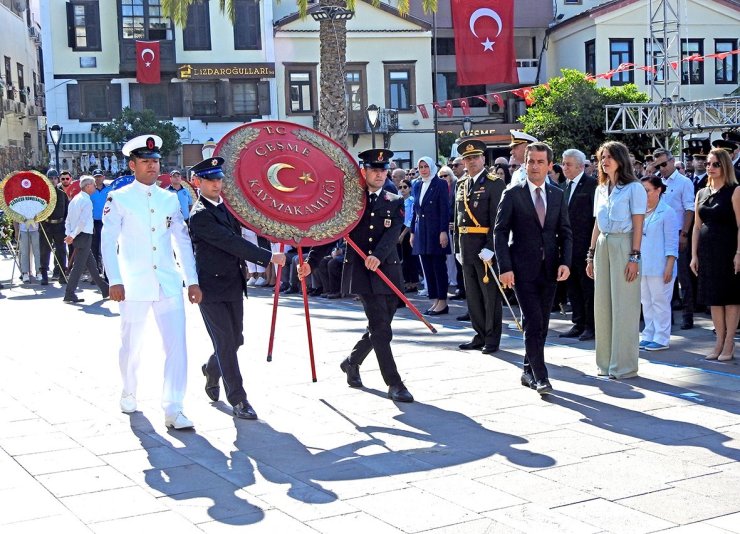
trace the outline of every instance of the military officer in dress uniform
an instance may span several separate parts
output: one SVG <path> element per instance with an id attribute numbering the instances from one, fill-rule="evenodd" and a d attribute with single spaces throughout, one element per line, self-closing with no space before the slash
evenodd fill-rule
<path id="1" fill-rule="evenodd" d="M 54 169 L 50 169 L 47 173 L 47 177 L 53 182 L 56 199 L 56 203 L 54 209 L 47 219 L 41 223 L 42 231 L 40 242 L 40 269 L 42 277 L 41 285 L 48 285 L 49 277 L 49 268 L 52 250 L 54 254 L 53 267 L 53 277 L 62 279 L 66 270 L 67 249 L 64 242 L 65 234 L 65 222 L 69 200 L 59 184 L 59 173 Z"/>
<path id="2" fill-rule="evenodd" d="M 384 381 L 389 386 L 388 397 L 397 402 L 413 402 L 413 397 L 404 384 L 398 372 L 390 346 L 392 335 L 391 323 L 398 305 L 398 298 L 379 276 L 373 273 L 379 268 L 398 288 L 402 287 L 402 270 L 396 246 L 403 227 L 404 218 L 402 197 L 383 190 L 388 168 L 393 152 L 383 149 L 370 149 L 359 154 L 364 169 L 367 186 L 366 206 L 359 223 L 348 235 L 357 246 L 368 255 L 365 261 L 348 245 L 345 260 L 344 276 L 349 280 L 349 291 L 358 295 L 368 319 L 366 332 L 353 348 L 349 357 L 340 364 L 341 371 L 346 372 L 348 385 L 352 387 L 363 387 L 358 368 L 373 349 L 375 352 Z M 299 278 L 307 277 L 324 256 L 328 255 L 334 244 L 312 248 L 303 265 L 299 267 Z"/>
<path id="3" fill-rule="evenodd" d="M 732 161 L 734 171 L 737 180 L 740 181 L 740 138 L 736 143 L 731 136 L 726 133 L 723 133 L 724 139 L 718 139 L 712 142 L 712 147 L 723 149 L 728 152 Z"/>
<path id="4" fill-rule="evenodd" d="M 128 141 L 121 152 L 129 158 L 128 165 L 136 178 L 129 186 L 110 192 L 104 207 L 101 252 L 110 283 L 110 299 L 120 303 L 121 327 L 121 343 L 119 361 L 123 384 L 120 406 L 124 413 L 136 412 L 137 373 L 148 311 L 153 310 L 163 343 L 165 354 L 163 400 L 166 426 L 176 429 L 193 428 L 193 423 L 182 413 L 187 377 L 187 355 L 185 331 L 185 317 L 182 292 L 183 272 L 190 302 L 197 305 L 202 296 L 198 283 L 191 241 L 176 196 L 159 187 L 155 182 L 159 176 L 162 138 L 154 135 L 143 135 Z"/>
<path id="5" fill-rule="evenodd" d="M 527 175 L 526 168 L 524 164 L 524 155 L 528 144 L 539 141 L 535 137 L 518 130 L 510 130 L 511 140 L 509 147 L 511 156 L 510 165 L 519 165 L 519 167 L 511 172 L 512 177 L 510 182 L 509 187 L 513 187 L 519 184 L 525 183 L 527 179 Z"/>
<path id="6" fill-rule="evenodd" d="M 468 173 L 458 186 L 455 205 L 455 250 L 459 255 L 462 266 L 468 309 L 472 326 L 476 333 L 472 340 L 459 346 L 462 350 L 481 350 L 485 355 L 498 351 L 502 330 L 502 296 L 488 268 L 487 261 L 495 268 L 493 231 L 498 205 L 506 185 L 495 173 L 490 173 L 485 166 L 485 143 L 477 140 L 464 141 L 459 150 Z"/>
<path id="7" fill-rule="evenodd" d="M 203 297 L 199 307 L 215 351 L 201 369 L 206 378 L 206 394 L 214 403 L 220 397 L 219 378 L 223 379 L 227 399 L 233 408 L 233 415 L 238 418 L 257 419 L 257 414 L 247 400 L 237 358 L 237 351 L 244 342 L 243 331 L 243 300 L 246 293 L 246 278 L 244 272 L 244 261 L 249 261 L 265 267 L 271 262 L 277 265 L 285 265 L 285 254 L 273 253 L 242 238 L 240 225 L 227 209 L 220 195 L 224 175 L 222 169 L 224 158 L 216 157 L 202 161 L 191 168 L 191 172 L 200 179 L 200 195 L 193 207 L 189 223 L 191 236 L 195 251 L 196 268 Z"/>

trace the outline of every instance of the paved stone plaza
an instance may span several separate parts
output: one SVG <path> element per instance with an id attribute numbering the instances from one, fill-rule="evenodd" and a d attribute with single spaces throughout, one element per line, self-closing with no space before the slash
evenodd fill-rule
<path id="1" fill-rule="evenodd" d="M 711 321 L 700 315 L 693 331 L 674 330 L 670 351 L 642 354 L 639 378 L 619 382 L 595 378 L 593 342 L 564 342 L 556 336 L 570 326 L 566 318 L 554 313 L 546 355 L 555 392 L 544 400 L 519 384 L 523 342 L 518 331 L 505 328 L 501 352 L 491 356 L 457 350 L 457 345 L 472 338 L 471 329 L 453 318 L 464 310 L 452 304 L 450 315 L 432 318 L 440 333 L 433 335 L 405 309 L 394 320 L 394 349 L 400 372 L 417 402 L 409 405 L 391 403 L 372 355 L 361 369 L 365 390 L 348 389 L 338 365 L 365 327 L 360 304 L 352 300 L 310 299 L 318 383 L 311 382 L 302 299 L 295 296 L 281 298 L 273 362 L 265 362 L 273 295 L 266 289 L 253 289 L 245 306 L 245 344 L 240 353 L 246 389 L 260 421 L 233 420 L 228 404 L 208 402 L 200 367 L 213 350 L 196 306 L 187 305 L 190 383 L 184 413 L 197 424 L 194 432 L 167 431 L 159 404 L 163 357 L 153 320 L 140 374 L 139 411 L 130 416 L 119 412 L 120 383 L 117 360 L 119 323 L 117 303 L 102 300 L 92 284 L 81 283 L 84 306 L 63 304 L 60 285 L 8 285 L 13 261 L 0 258 L 0 333 L 0 530 L 5 534 L 20 532 L 185 532 L 343 533 L 545 533 L 740 532 L 740 365 L 703 361 L 713 342 Z M 412 299 L 424 310 L 426 299 Z"/>

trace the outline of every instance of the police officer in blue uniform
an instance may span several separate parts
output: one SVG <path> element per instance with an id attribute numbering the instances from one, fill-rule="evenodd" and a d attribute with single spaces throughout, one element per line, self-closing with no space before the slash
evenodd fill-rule
<path id="1" fill-rule="evenodd" d="M 348 245 L 345 260 L 344 276 L 349 282 L 349 292 L 359 295 L 368 321 L 366 332 L 353 348 L 350 355 L 340 365 L 350 387 L 363 387 L 358 369 L 371 351 L 375 352 L 384 381 L 389 388 L 387 397 L 398 402 L 413 402 L 413 397 L 404 384 L 398 372 L 390 345 L 392 338 L 391 323 L 398 304 L 398 298 L 379 276 L 373 272 L 380 269 L 396 287 L 402 287 L 402 272 L 396 244 L 403 228 L 404 217 L 402 197 L 383 190 L 393 152 L 383 149 L 370 149 L 359 154 L 365 173 L 367 187 L 365 209 L 357 226 L 349 233 L 349 237 L 368 257 L 364 260 Z M 333 244 L 312 248 L 303 266 L 299 267 L 299 277 L 305 278 L 329 252 Z"/>
<path id="2" fill-rule="evenodd" d="M 200 195 L 193 207 L 189 221 L 190 233 L 195 252 L 195 264 L 203 297 L 199 305 L 207 330 L 214 346 L 214 352 L 201 370 L 206 377 L 206 393 L 212 401 L 217 401 L 220 393 L 219 379 L 223 380 L 228 402 L 232 405 L 234 417 L 245 419 L 257 419 L 257 414 L 247 400 L 237 358 L 237 351 L 244 342 L 243 331 L 243 300 L 246 294 L 246 277 L 244 271 L 244 260 L 266 267 L 271 262 L 282 266 L 285 262 L 285 255 L 261 248 L 242 238 L 240 225 L 227 209 L 220 195 L 224 175 L 222 170 L 223 158 L 217 157 L 202 161 L 191 168 L 191 172 L 201 180 Z"/>

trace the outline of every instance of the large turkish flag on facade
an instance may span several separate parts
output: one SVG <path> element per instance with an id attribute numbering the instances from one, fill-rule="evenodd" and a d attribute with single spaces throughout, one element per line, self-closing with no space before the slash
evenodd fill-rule
<path id="1" fill-rule="evenodd" d="M 519 84 L 515 59 L 514 38 L 514 0 L 451 0 L 451 5 L 455 38 L 457 77 L 458 85 L 471 85 L 505 83 Z"/>
<path id="2" fill-rule="evenodd" d="M 137 82 L 144 84 L 160 84 L 160 45 L 159 41 L 136 41 L 136 74 Z"/>

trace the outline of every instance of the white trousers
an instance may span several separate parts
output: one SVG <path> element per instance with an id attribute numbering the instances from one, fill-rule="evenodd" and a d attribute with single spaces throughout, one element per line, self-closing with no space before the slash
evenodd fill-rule
<path id="1" fill-rule="evenodd" d="M 175 416 L 182 408 L 187 382 L 187 358 L 184 305 L 182 294 L 167 298 L 160 286 L 159 301 L 133 301 L 125 300 L 120 303 L 121 325 L 121 346 L 119 354 L 119 362 L 123 385 L 124 395 L 137 393 L 137 375 L 149 310 L 152 309 L 160 334 L 165 354 L 164 377 L 162 404 L 166 417 Z"/>
<path id="2" fill-rule="evenodd" d="M 256 233 L 253 231 L 242 227 L 242 236 L 245 240 L 254 244 L 258 246 L 258 241 Z M 260 274 L 265 272 L 265 268 L 252 262 L 247 261 L 246 263 L 249 274 L 256 273 L 260 273 Z"/>
<path id="3" fill-rule="evenodd" d="M 655 342 L 666 346 L 670 343 L 672 309 L 671 302 L 675 277 L 671 279 L 670 283 L 664 284 L 662 276 L 642 276 L 641 283 L 641 301 L 645 325 L 640 337 L 641 341 Z"/>

